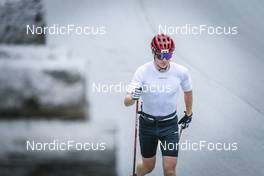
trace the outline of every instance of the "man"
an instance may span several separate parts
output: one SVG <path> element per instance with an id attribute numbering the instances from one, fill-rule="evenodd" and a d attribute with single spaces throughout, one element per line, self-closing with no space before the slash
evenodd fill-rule
<path id="1" fill-rule="evenodd" d="M 139 67 L 136 71 L 129 87 L 131 88 L 125 97 L 124 102 L 125 106 L 130 106 L 141 97 L 142 101 L 142 111 L 139 120 L 139 136 L 142 159 L 141 163 L 137 164 L 137 176 L 141 176 L 145 175 L 153 170 L 155 166 L 157 145 L 160 143 L 160 148 L 162 153 L 163 171 L 165 176 L 176 176 L 176 165 L 178 154 L 178 146 L 171 150 L 171 145 L 175 145 L 179 143 L 178 124 L 178 119 L 176 113 L 177 107 L 177 103 L 180 93 L 181 88 L 184 93 L 184 98 L 186 110 L 183 118 L 179 122 L 183 128 L 187 128 L 192 118 L 192 89 L 191 80 L 187 69 L 184 67 L 171 61 L 172 56 L 174 49 L 174 42 L 168 35 L 158 34 L 152 40 L 151 47 L 154 58 L 154 60 Z M 170 149 L 168 148 L 168 144 L 170 144 Z"/>

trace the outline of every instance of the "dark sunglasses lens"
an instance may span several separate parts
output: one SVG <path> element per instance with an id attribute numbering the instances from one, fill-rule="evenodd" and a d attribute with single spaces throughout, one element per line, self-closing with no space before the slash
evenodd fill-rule
<path id="1" fill-rule="evenodd" d="M 172 58 L 172 53 L 161 53 L 160 55 L 160 59 L 163 60 L 164 59 L 168 60 Z"/>

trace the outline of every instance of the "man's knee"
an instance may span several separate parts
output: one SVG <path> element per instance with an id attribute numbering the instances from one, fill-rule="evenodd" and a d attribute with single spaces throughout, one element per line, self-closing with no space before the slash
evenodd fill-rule
<path id="1" fill-rule="evenodd" d="M 146 169 L 147 169 L 148 173 L 152 171 L 155 167 L 155 161 L 156 161 L 155 157 L 147 159 L 145 157 L 143 160 L 143 164 Z"/>
<path id="2" fill-rule="evenodd" d="M 168 166 L 164 168 L 164 175 L 167 176 L 175 176 L 176 169 L 175 166 Z"/>
<path id="3" fill-rule="evenodd" d="M 163 165 L 164 175 L 167 176 L 175 176 L 176 174 L 176 158 L 165 158 L 163 161 Z"/>

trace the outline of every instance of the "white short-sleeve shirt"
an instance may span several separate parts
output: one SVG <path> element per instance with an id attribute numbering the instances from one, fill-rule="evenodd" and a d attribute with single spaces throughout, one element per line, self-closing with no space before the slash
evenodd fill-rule
<path id="1" fill-rule="evenodd" d="M 139 67 L 136 71 L 130 84 L 129 85 L 128 92 L 131 93 L 135 87 L 143 87 L 143 92 L 141 98 L 143 103 L 142 110 L 146 113 L 155 116 L 165 116 L 170 114 L 177 110 L 177 103 L 180 93 L 181 88 L 184 92 L 191 91 L 192 89 L 191 79 L 189 74 L 188 69 L 181 65 L 177 64 L 173 62 L 170 62 L 170 67 L 168 71 L 164 72 L 159 72 L 156 68 L 153 61 L 145 64 Z"/>

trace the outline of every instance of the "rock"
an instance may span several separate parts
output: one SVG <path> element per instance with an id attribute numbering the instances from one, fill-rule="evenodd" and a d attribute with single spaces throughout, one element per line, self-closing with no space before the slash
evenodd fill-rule
<path id="1" fill-rule="evenodd" d="M 44 10 L 41 0 L 10 0 L 8 1 L 4 0 L 0 5 L 0 19 L 1 23 L 0 28 L 0 43 L 13 44 L 45 44 L 45 34 L 37 35 L 33 35 L 30 33 L 27 34 L 27 25 L 31 26 L 34 25 L 37 27 L 45 27 Z"/>
<path id="2" fill-rule="evenodd" d="M 0 117 L 40 117 L 51 118 L 55 117 L 64 118 L 76 118 L 83 119 L 86 115 L 86 85 L 85 72 L 82 63 L 77 59 L 72 59 L 66 54 L 60 50 L 55 51 L 46 47 L 5 46 L 7 47 L 1 46 L 0 51 Z"/>
<path id="3" fill-rule="evenodd" d="M 79 121 L 70 123 L 62 121 L 22 121 L 2 121 L 0 124 L 0 136 L 1 140 L 0 145 L 0 176 L 55 176 L 59 175 L 66 176 L 85 176 L 89 175 L 94 176 L 117 176 L 116 169 L 116 133 L 112 126 L 99 124 L 84 123 Z M 62 150 L 58 148 L 54 151 L 47 147 L 46 150 L 33 150 L 29 147 L 27 150 L 27 140 L 31 143 L 34 141 L 37 144 L 51 143 L 56 140 L 56 144 L 66 143 L 69 141 L 74 141 L 74 145 L 78 143 L 82 145 L 86 143 L 93 144 L 104 144 L 105 148 L 101 149 L 95 147 L 91 150 L 76 150 L 74 147 L 70 150 Z"/>

